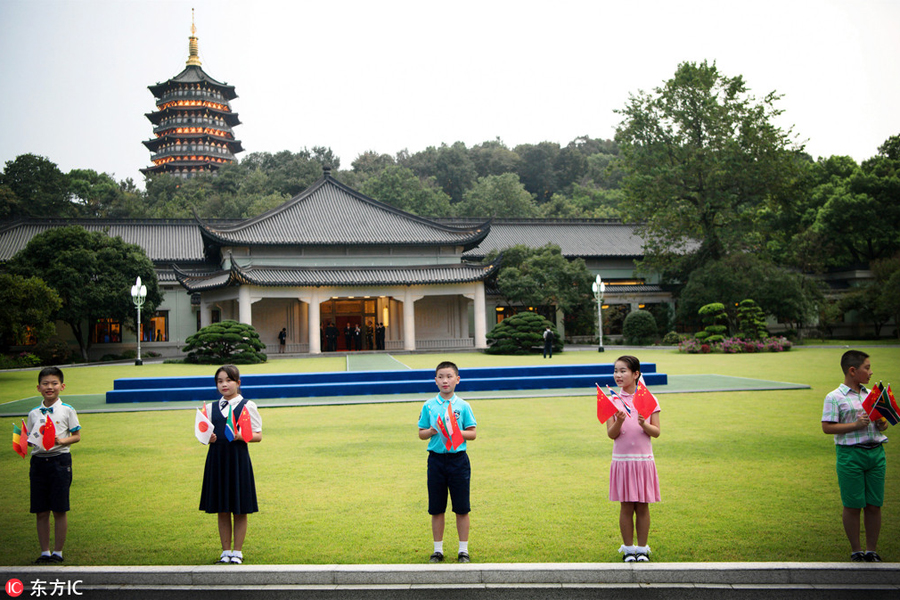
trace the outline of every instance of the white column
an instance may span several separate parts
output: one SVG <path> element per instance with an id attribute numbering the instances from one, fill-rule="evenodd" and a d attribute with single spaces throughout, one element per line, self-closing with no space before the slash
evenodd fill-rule
<path id="1" fill-rule="evenodd" d="M 321 354 L 320 325 L 320 305 L 318 289 L 313 289 L 309 301 L 308 337 L 309 351 L 310 354 Z"/>
<path id="2" fill-rule="evenodd" d="M 238 292 L 239 314 L 238 322 L 252 326 L 252 305 L 250 297 L 250 288 L 245 285 L 241 285 Z"/>
<path id="3" fill-rule="evenodd" d="M 207 326 L 211 324 L 211 311 L 210 304 L 206 302 L 201 300 L 201 303 L 199 307 L 200 313 L 200 327 L 202 328 Z"/>
<path id="4" fill-rule="evenodd" d="M 483 281 L 477 281 L 475 285 L 474 312 L 474 340 L 476 349 L 483 349 L 487 348 L 486 333 L 486 301 Z"/>
<path id="5" fill-rule="evenodd" d="M 415 312 L 414 305 L 415 299 L 410 288 L 408 286 L 405 291 L 403 305 L 403 324 L 404 350 L 411 351 L 415 351 Z"/>

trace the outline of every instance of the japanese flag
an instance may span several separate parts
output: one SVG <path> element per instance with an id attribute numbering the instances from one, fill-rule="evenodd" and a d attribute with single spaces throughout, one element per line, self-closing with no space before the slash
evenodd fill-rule
<path id="1" fill-rule="evenodd" d="M 213 426 L 207 415 L 205 403 L 202 410 L 198 409 L 197 408 L 195 420 L 195 435 L 202 444 L 208 444 L 213 431 Z"/>

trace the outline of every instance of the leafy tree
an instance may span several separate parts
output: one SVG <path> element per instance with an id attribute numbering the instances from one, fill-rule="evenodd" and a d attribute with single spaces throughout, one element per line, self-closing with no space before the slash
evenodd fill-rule
<path id="1" fill-rule="evenodd" d="M 552 314 L 552 307 L 557 307 L 569 315 L 581 310 L 593 310 L 592 305 L 593 297 L 590 286 L 594 278 L 587 269 L 583 259 L 568 260 L 562 256 L 559 246 L 549 244 L 544 247 L 533 249 L 523 245 L 518 245 L 504 250 L 502 264 L 496 280 L 498 290 L 510 306 L 529 307 L 542 307 L 548 314 Z M 496 258 L 492 253 L 486 260 L 490 261 Z"/>
<path id="2" fill-rule="evenodd" d="M 841 299 L 840 306 L 845 311 L 856 311 L 859 317 L 873 325 L 876 337 L 879 337 L 884 326 L 893 318 L 895 324 L 900 323 L 900 254 L 891 259 L 875 261 L 871 264 L 873 279 L 858 287 L 853 289 Z M 895 334 L 900 336 L 900 331 L 895 330 Z"/>
<path id="3" fill-rule="evenodd" d="M 496 140 L 484 142 L 469 149 L 469 156 L 475 168 L 477 177 L 486 177 L 490 175 L 500 175 L 510 172 L 517 172 L 521 160 L 518 154 L 506 146 L 498 137 Z"/>
<path id="4" fill-rule="evenodd" d="M 351 164 L 353 171 L 359 173 L 369 176 L 377 174 L 381 172 L 388 167 L 395 165 L 395 161 L 393 157 L 387 154 L 379 154 L 373 151 L 366 151 L 358 156 Z"/>
<path id="5" fill-rule="evenodd" d="M 4 171 L 0 176 L 0 185 L 5 186 L 13 193 L 16 201 L 10 204 L 10 197 L 6 195 L 6 205 L 0 212 L 5 212 L 11 217 L 75 217 L 79 215 L 79 207 L 70 201 L 68 177 L 59 170 L 56 164 L 43 157 L 32 154 L 18 155 L 14 160 L 6 162 Z"/>
<path id="6" fill-rule="evenodd" d="M 658 336 L 658 330 L 656 320 L 650 312 L 645 310 L 637 310 L 629 313 L 625 318 L 623 325 L 623 334 L 625 339 L 625 343 L 631 345 L 650 345 Z"/>
<path id="7" fill-rule="evenodd" d="M 80 211 L 83 216 L 103 218 L 114 217 L 130 217 L 141 199 L 132 181 L 130 189 L 127 182 L 122 186 L 106 173 L 101 173 L 88 169 L 74 169 L 68 173 L 68 186 L 73 201 L 81 207 Z"/>
<path id="8" fill-rule="evenodd" d="M 560 151 L 559 144 L 545 141 L 535 145 L 527 144 L 517 146 L 514 150 L 520 157 L 518 176 L 527 191 L 533 194 L 539 204 L 548 201 L 559 189 L 556 170 L 557 162 Z"/>
<path id="9" fill-rule="evenodd" d="M 703 330 L 695 334 L 695 338 L 704 342 L 712 344 L 720 342 L 724 340 L 724 336 L 728 331 L 728 316 L 722 303 L 710 303 L 700 308 L 698 314 L 706 326 Z"/>
<path id="10" fill-rule="evenodd" d="M 772 92 L 759 101 L 750 95 L 742 77 L 726 77 L 705 61 L 699 64 L 686 62 L 679 65 L 674 76 L 651 94 L 643 92 L 630 96 L 626 108 L 616 111 L 624 117 L 615 137 L 623 157 L 625 198 L 621 209 L 628 220 L 638 223 L 645 240 L 646 264 L 660 270 L 682 266 L 686 257 L 698 264 L 718 260 L 735 252 L 756 249 L 760 241 L 754 226 L 757 210 L 780 196 L 792 180 L 795 168 L 790 129 L 786 132 L 773 124 L 782 111 L 775 108 L 775 102 L 781 97 Z"/>
<path id="11" fill-rule="evenodd" d="M 538 351 L 543 345 L 543 333 L 548 326 L 554 334 L 554 352 L 562 351 L 563 343 L 552 323 L 545 318 L 533 312 L 522 312 L 505 319 L 487 334 L 488 346 L 486 352 L 490 354 L 502 354 L 523 355 Z"/>
<path id="12" fill-rule="evenodd" d="M 184 362 L 199 364 L 219 364 L 225 362 L 236 364 L 255 364 L 267 361 L 267 355 L 262 352 L 265 348 L 265 344 L 260 340 L 258 332 L 250 325 L 231 320 L 226 320 L 205 327 L 188 337 L 182 350 L 189 353 Z"/>
<path id="13" fill-rule="evenodd" d="M 437 185 L 433 177 L 424 182 L 408 168 L 395 165 L 386 167 L 378 173 L 371 176 L 359 188 L 361 192 L 375 199 L 410 213 L 427 216 L 445 216 L 451 213 L 450 198 Z"/>
<path id="14" fill-rule="evenodd" d="M 458 216 L 517 218 L 526 218 L 538 216 L 538 208 L 534 203 L 532 195 L 528 192 L 513 173 L 506 173 L 498 176 L 491 175 L 478 180 L 472 189 L 466 192 L 462 202 L 455 207 Z"/>
<path id="15" fill-rule="evenodd" d="M 58 294 L 42 280 L 36 277 L 27 278 L 17 275 L 0 273 L 0 342 L 12 345 L 20 345 L 26 343 L 31 336 L 37 344 L 44 341 L 55 333 L 54 315 L 62 304 Z"/>
<path id="16" fill-rule="evenodd" d="M 471 187 L 476 178 L 476 170 L 463 142 L 456 142 L 451 146 L 444 144 L 437 148 L 432 146 L 423 151 L 407 157 L 398 154 L 398 164 L 410 168 L 418 177 L 427 178 L 433 176 L 441 188 L 451 199 L 452 204 L 462 201 L 464 193 Z"/>
<path id="17" fill-rule="evenodd" d="M 710 263 L 693 271 L 679 297 L 677 312 L 680 321 L 687 324 L 696 322 L 696 313 L 702 306 L 714 302 L 721 302 L 727 307 L 734 307 L 744 299 L 754 299 L 766 315 L 772 315 L 781 321 L 801 324 L 809 321 L 817 312 L 817 305 L 822 299 L 822 294 L 817 284 L 806 276 L 773 265 L 755 255 L 743 254 Z"/>
<path id="18" fill-rule="evenodd" d="M 87 360 L 91 342 L 89 330 L 98 319 L 107 318 L 119 321 L 132 330 L 136 330 L 136 313 L 130 294 L 130 289 L 138 275 L 147 287 L 148 293 L 143 310 L 148 314 L 153 312 L 162 301 L 154 266 L 141 247 L 98 232 L 89 232 L 78 226 L 67 226 L 49 230 L 34 237 L 8 264 L 8 272 L 26 277 L 39 277 L 57 292 L 63 304 L 55 317 L 69 325 L 81 351 L 82 359 Z"/>

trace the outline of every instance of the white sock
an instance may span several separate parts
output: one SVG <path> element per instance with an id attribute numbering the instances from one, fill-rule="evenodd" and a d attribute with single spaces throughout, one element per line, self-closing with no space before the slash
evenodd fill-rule
<path id="1" fill-rule="evenodd" d="M 54 551 L 52 554 L 58 555 L 61 559 L 62 557 L 62 551 Z"/>
<path id="2" fill-rule="evenodd" d="M 441 541 L 435 541 L 434 544 L 434 552 L 443 554 L 443 542 Z"/>
<path id="3" fill-rule="evenodd" d="M 650 555 L 651 551 L 649 545 L 645 546 L 635 546 L 635 552 L 646 554 Z"/>
<path id="4" fill-rule="evenodd" d="M 224 558 L 226 557 L 230 558 L 232 555 L 232 551 L 228 550 L 223 550 L 220 556 L 220 558 Z"/>
<path id="5" fill-rule="evenodd" d="M 636 551 L 637 547 L 632 545 L 631 546 L 621 545 L 618 551 L 619 553 L 630 554 L 634 554 Z"/>
<path id="6" fill-rule="evenodd" d="M 243 558 L 242 551 L 232 551 L 231 554 L 231 556 L 236 557 Z"/>
<path id="7" fill-rule="evenodd" d="M 41 555 L 49 557 L 51 555 L 50 551 L 42 551 Z"/>
<path id="8" fill-rule="evenodd" d="M 459 544 L 459 553 L 468 553 L 468 542 L 466 541 L 460 541 Z"/>

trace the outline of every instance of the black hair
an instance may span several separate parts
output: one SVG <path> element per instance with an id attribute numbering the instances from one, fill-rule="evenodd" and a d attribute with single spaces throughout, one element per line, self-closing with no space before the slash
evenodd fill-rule
<path id="1" fill-rule="evenodd" d="M 865 361 L 870 356 L 866 353 L 858 350 L 849 350 L 843 354 L 841 358 L 841 367 L 844 374 L 846 375 L 851 367 L 858 369 Z"/>
<path id="2" fill-rule="evenodd" d="M 215 374 L 214 378 L 217 384 L 218 374 L 223 371 L 232 381 L 238 382 L 240 388 L 240 373 L 238 368 L 234 365 L 228 364 L 229 365 L 224 365 L 218 368 Z"/>
<path id="3" fill-rule="evenodd" d="M 456 364 L 452 362 L 448 361 L 444 361 L 439 363 L 435 371 L 436 375 L 442 369 L 448 368 L 452 368 L 457 376 L 459 375 L 459 370 Z"/>
<path id="4" fill-rule="evenodd" d="M 44 377 L 51 376 L 55 376 L 59 378 L 60 383 L 64 383 L 64 376 L 62 370 L 57 367 L 50 366 L 44 368 L 39 372 L 38 379 L 38 384 Z"/>
<path id="5" fill-rule="evenodd" d="M 624 355 L 617 358 L 615 362 L 621 361 L 625 363 L 628 368 L 633 372 L 640 372 L 641 368 L 639 359 L 637 357 L 630 355 Z"/>

